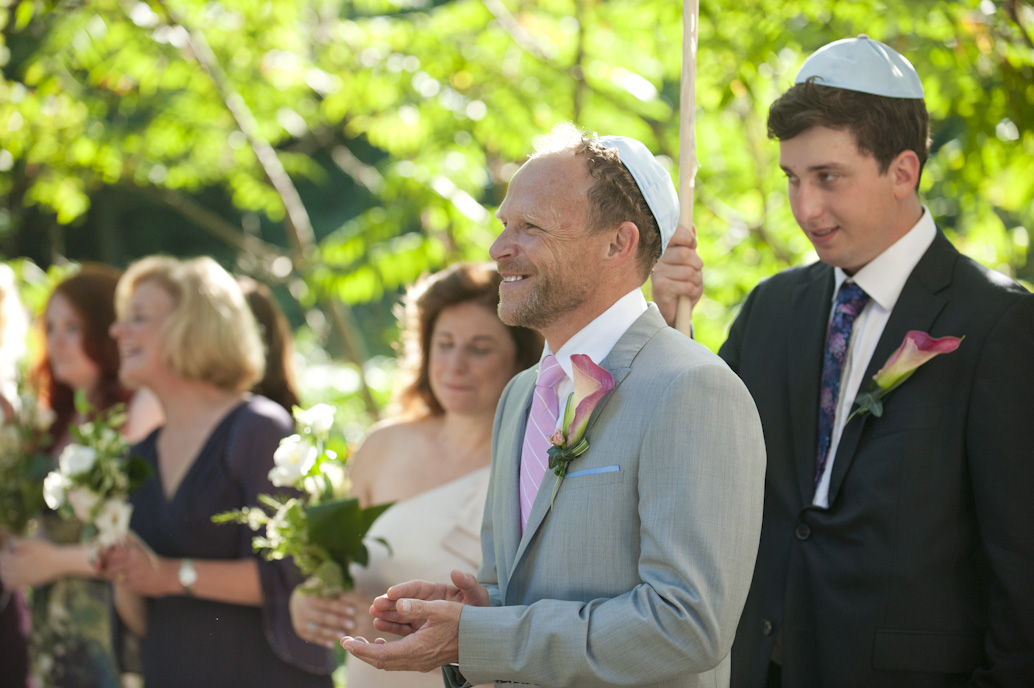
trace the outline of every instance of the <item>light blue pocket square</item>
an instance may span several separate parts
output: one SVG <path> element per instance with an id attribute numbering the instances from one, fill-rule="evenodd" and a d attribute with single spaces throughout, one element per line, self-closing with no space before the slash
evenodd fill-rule
<path id="1" fill-rule="evenodd" d="M 589 475 L 604 473 L 615 472 L 621 470 L 617 464 L 609 466 L 586 469 L 573 472 L 566 475 L 566 478 L 572 478 Z"/>

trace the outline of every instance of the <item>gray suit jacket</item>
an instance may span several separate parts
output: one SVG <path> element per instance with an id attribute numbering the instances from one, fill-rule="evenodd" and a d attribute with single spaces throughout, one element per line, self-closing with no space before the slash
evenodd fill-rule
<path id="1" fill-rule="evenodd" d="M 537 372 L 535 367 L 515 376 L 502 395 L 495 419 L 492 472 L 482 534 L 483 561 L 478 577 L 490 592 L 492 607 L 465 607 L 461 617 L 459 670 L 446 669 L 446 686 L 497 681 L 546 686 L 728 686 L 730 648 L 748 588 L 760 534 L 765 457 L 760 421 L 752 399 L 736 375 L 712 352 L 666 326 L 653 304 L 622 337 L 602 365 L 614 375 L 616 386 L 597 408 L 587 427 L 588 451 L 572 462 L 551 507 L 550 500 L 556 478 L 547 471 L 522 538 L 519 534 L 518 482 L 520 451 Z"/>

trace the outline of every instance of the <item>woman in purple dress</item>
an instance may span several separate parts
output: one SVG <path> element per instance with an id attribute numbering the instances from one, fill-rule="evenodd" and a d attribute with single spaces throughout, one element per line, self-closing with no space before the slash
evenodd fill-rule
<path id="1" fill-rule="evenodd" d="M 251 550 L 252 531 L 242 524 L 212 524 L 211 515 L 257 504 L 257 495 L 276 491 L 267 478 L 279 440 L 293 432 L 293 421 L 283 408 L 268 399 L 245 392 L 263 375 L 264 355 L 256 324 L 235 280 L 209 257 L 185 261 L 151 256 L 130 266 L 116 293 L 119 320 L 111 329 L 120 347 L 122 381 L 151 388 L 165 410 L 166 424 L 130 450 L 150 463 L 155 473 L 133 496 L 132 529 L 138 537 L 103 554 L 105 572 L 115 583 L 117 608 L 125 623 L 142 635 L 143 680 L 148 688 L 220 688 L 224 686 L 330 688 L 331 653 L 304 642 L 292 630 L 288 609 L 289 594 L 297 579 L 291 561 L 266 562 Z"/>

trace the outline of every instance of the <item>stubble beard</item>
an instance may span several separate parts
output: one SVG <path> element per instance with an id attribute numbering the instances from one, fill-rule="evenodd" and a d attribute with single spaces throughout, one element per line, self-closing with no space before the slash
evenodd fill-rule
<path id="1" fill-rule="evenodd" d="M 505 325 L 526 327 L 541 332 L 571 313 L 587 299 L 589 288 L 575 280 L 570 280 L 570 284 L 561 284 L 539 273 L 535 276 L 539 283 L 528 296 L 522 299 L 507 299 L 500 294 L 500 301 L 497 311 L 500 319 Z"/>

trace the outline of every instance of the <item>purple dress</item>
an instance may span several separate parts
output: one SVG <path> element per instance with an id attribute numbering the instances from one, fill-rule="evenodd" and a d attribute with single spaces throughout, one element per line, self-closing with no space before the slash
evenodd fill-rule
<path id="1" fill-rule="evenodd" d="M 161 427 L 130 451 L 151 463 L 155 474 L 133 494 L 132 528 L 159 556 L 210 559 L 256 558 L 265 602 L 259 607 L 237 605 L 178 595 L 148 599 L 148 628 L 141 644 L 144 683 L 149 688 L 222 688 L 226 686 L 314 688 L 330 688 L 334 662 L 330 651 L 304 642 L 292 630 L 288 606 L 289 595 L 299 579 L 291 561 L 267 562 L 253 552 L 251 543 L 254 532 L 240 524 L 213 524 L 211 515 L 257 504 L 257 494 L 281 492 L 267 480 L 279 440 L 293 432 L 293 422 L 282 406 L 257 395 L 232 410 L 215 428 L 169 502 L 165 499 L 157 466 L 156 443 Z"/>

